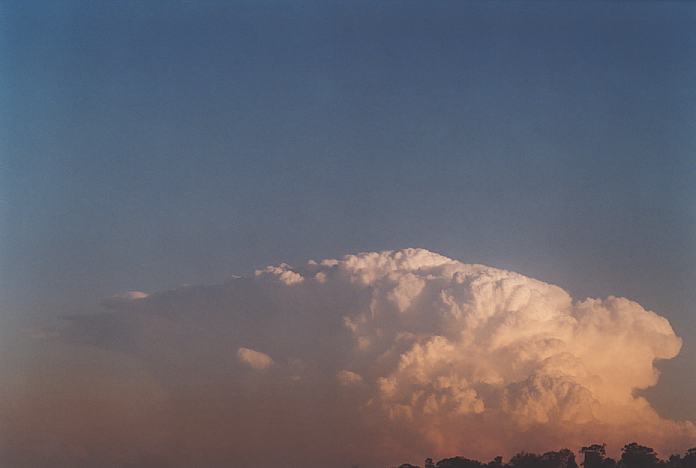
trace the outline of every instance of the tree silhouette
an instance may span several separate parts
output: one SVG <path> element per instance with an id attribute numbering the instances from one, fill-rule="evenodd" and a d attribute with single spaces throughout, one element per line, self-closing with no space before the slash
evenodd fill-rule
<path id="1" fill-rule="evenodd" d="M 596 466 L 600 466 L 602 462 L 606 455 L 606 444 L 594 444 L 582 447 L 580 451 L 584 456 L 583 466 L 586 468 L 593 468 Z"/>
<path id="2" fill-rule="evenodd" d="M 640 445 L 637 443 L 633 442 L 626 445 L 622 448 L 622 454 L 620 462 L 620 468 L 653 468 L 658 466 L 659 462 L 656 452 L 652 448 Z"/>
<path id="3" fill-rule="evenodd" d="M 682 468 L 696 468 L 696 447 L 695 447 L 688 450 L 687 451 L 683 459 L 682 460 Z"/>
<path id="4" fill-rule="evenodd" d="M 687 450 L 683 457 L 679 454 L 674 454 L 670 456 L 668 460 L 663 464 L 670 468 L 696 468 L 696 447 Z"/>
<path id="5" fill-rule="evenodd" d="M 582 464 L 583 468 L 696 468 L 696 447 L 687 450 L 683 455 L 675 454 L 664 460 L 659 459 L 654 449 L 632 442 L 622 447 L 622 456 L 618 463 L 613 459 L 606 456 L 606 444 L 594 444 L 582 447 L 580 451 L 584 456 Z M 513 456 L 508 463 L 504 463 L 503 458 L 499 456 L 487 463 L 461 456 L 446 458 L 434 463 L 432 458 L 426 458 L 424 468 L 578 468 L 574 452 L 566 448 L 555 451 L 549 451 L 541 455 L 523 451 Z M 407 463 L 399 466 L 398 468 L 421 468 Z"/>
<path id="6" fill-rule="evenodd" d="M 584 457 L 582 464 L 584 468 L 614 468 L 616 464 L 615 460 L 606 457 L 606 444 L 594 444 L 580 448 L 580 450 Z"/>
<path id="7" fill-rule="evenodd" d="M 578 468 L 575 458 L 575 454 L 570 450 L 566 448 L 557 451 L 545 452 L 541 457 L 541 466 L 544 468 Z"/>
<path id="8" fill-rule="evenodd" d="M 435 468 L 482 468 L 485 466 L 479 461 L 457 456 L 458 457 L 449 458 L 438 461 Z"/>
<path id="9" fill-rule="evenodd" d="M 514 468 L 535 468 L 542 467 L 541 461 L 542 457 L 538 454 L 525 452 L 520 452 L 512 457 L 509 464 Z"/>

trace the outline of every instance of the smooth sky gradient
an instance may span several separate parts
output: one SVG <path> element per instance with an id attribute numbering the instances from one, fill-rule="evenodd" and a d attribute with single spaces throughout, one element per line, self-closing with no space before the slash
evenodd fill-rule
<path id="1" fill-rule="evenodd" d="M 666 364 L 660 385 L 647 393 L 665 416 L 696 419 L 696 145 L 696 5 L 685 2 L 557 3 L 541 2 L 0 2 L 0 312 L 6 324 L 95 310 L 101 298 L 126 290 L 156 291 L 187 283 L 213 283 L 270 264 L 339 256 L 350 252 L 418 246 L 455 258 L 511 269 L 561 286 L 577 297 L 616 295 L 629 297 L 668 318 L 685 343 L 680 356 Z"/>

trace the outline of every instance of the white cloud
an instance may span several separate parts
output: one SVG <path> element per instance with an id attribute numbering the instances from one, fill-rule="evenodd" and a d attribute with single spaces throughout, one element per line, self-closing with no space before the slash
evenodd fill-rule
<path id="1" fill-rule="evenodd" d="M 288 286 L 296 285 L 303 282 L 304 280 L 303 276 L 296 272 L 291 270 L 289 265 L 282 263 L 277 266 L 269 266 L 264 269 L 255 271 L 255 276 L 259 278 L 273 278 Z"/>
<path id="2" fill-rule="evenodd" d="M 266 354 L 249 348 L 240 347 L 237 352 L 237 356 L 240 362 L 256 370 L 266 369 L 272 366 L 274 362 L 272 358 Z"/>
<path id="3" fill-rule="evenodd" d="M 360 375 L 354 372 L 347 370 L 342 370 L 336 373 L 336 377 L 338 382 L 343 386 L 349 386 L 358 384 L 362 383 L 363 379 Z"/>
<path id="4" fill-rule="evenodd" d="M 114 295 L 104 299 L 100 302 L 106 307 L 111 308 L 117 308 L 125 306 L 132 301 L 136 301 L 150 297 L 149 294 L 141 291 L 131 290 L 120 293 Z"/>
<path id="5" fill-rule="evenodd" d="M 335 437 L 357 441 L 354 450 L 385 463 L 424 455 L 443 456 L 464 452 L 470 456 L 487 457 L 522 450 L 548 450 L 603 441 L 616 449 L 634 439 L 665 451 L 681 450 L 696 444 L 696 428 L 692 422 L 663 419 L 637 391 L 654 385 L 659 377 L 654 362 L 676 356 L 682 344 L 665 318 L 625 298 L 575 300 L 562 288 L 509 271 L 456 261 L 420 248 L 352 255 L 294 266 L 282 264 L 257 271 L 253 277 L 234 279 L 223 285 L 180 288 L 127 303 L 107 317 L 97 316 L 72 321 L 69 335 L 105 347 L 123 349 L 145 361 L 162 375 L 177 375 L 173 380 L 200 379 L 207 387 L 217 377 L 221 388 L 232 385 L 234 391 L 221 397 L 231 409 L 258 398 L 259 404 L 248 421 L 236 415 L 227 423 L 246 435 L 245 425 L 256 424 L 257 432 L 275 440 L 313 440 L 322 435 L 328 420 L 345 432 Z M 254 369 L 274 368 L 274 372 L 217 375 L 232 345 L 240 362 Z M 337 386 L 353 386 L 352 392 L 335 391 Z M 258 425 L 273 419 L 274 429 Z M 273 350 L 274 359 L 256 349 Z M 302 423 L 298 431 L 294 418 Z"/>

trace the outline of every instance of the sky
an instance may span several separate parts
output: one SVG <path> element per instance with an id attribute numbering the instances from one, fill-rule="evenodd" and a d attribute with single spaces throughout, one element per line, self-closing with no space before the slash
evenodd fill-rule
<path id="1" fill-rule="evenodd" d="M 50 336 L 45 327 L 67 315 L 104 313 L 103 299 L 128 291 L 162 292 L 186 285 L 215 285 L 285 262 L 292 265 L 351 254 L 420 247 L 468 264 L 482 263 L 560 286 L 574 298 L 624 296 L 667 319 L 683 342 L 679 355 L 656 365 L 663 372 L 656 387 L 639 390 L 664 418 L 696 421 L 696 93 L 696 6 L 687 2 L 113 2 L 0 2 L 0 347 L 6 349 L 2 373 L 16 375 L 41 366 L 43 345 L 25 343 L 23 331 Z M 76 349 L 55 356 L 54 369 L 75 369 Z"/>

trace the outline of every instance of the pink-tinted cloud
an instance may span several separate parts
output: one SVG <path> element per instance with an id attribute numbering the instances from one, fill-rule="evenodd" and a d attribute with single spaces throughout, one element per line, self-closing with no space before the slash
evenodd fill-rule
<path id="1" fill-rule="evenodd" d="M 287 457 L 331 466 L 339 461 L 372 466 L 408 459 L 463 453 L 483 458 L 523 450 L 546 450 L 603 441 L 615 449 L 635 439 L 666 453 L 696 445 L 696 426 L 691 422 L 663 419 L 637 391 L 657 384 L 656 360 L 674 358 L 682 344 L 665 318 L 625 298 L 575 300 L 562 288 L 512 272 L 458 261 L 419 248 L 345 256 L 293 267 L 283 264 L 216 286 L 185 287 L 119 303 L 114 312 L 74 318 L 65 326 L 58 344 L 69 349 L 95 350 L 139 364 L 139 370 L 127 376 L 132 387 L 140 374 L 150 388 L 156 388 L 157 412 L 148 415 L 138 427 L 156 457 L 166 445 L 184 465 L 209 460 L 252 464 L 258 456 L 293 464 Z M 33 433 L 51 447 L 72 447 L 61 452 L 66 459 L 81 450 L 108 458 L 109 440 L 123 440 L 130 424 L 113 421 L 98 441 L 77 436 L 68 440 L 57 431 Z M 60 395 L 108 393 L 108 405 L 122 407 L 137 393 L 112 392 L 120 380 L 112 376 L 101 393 L 93 388 L 51 392 L 50 400 L 63 409 L 76 403 Z M 21 397 L 11 391 L 1 408 L 13 417 L 9 432 L 22 439 L 19 421 L 28 419 L 35 409 L 5 403 Z M 74 367 L 69 354 L 59 359 L 65 381 L 91 371 Z M 43 380 L 45 371 L 36 370 L 22 381 Z"/>

